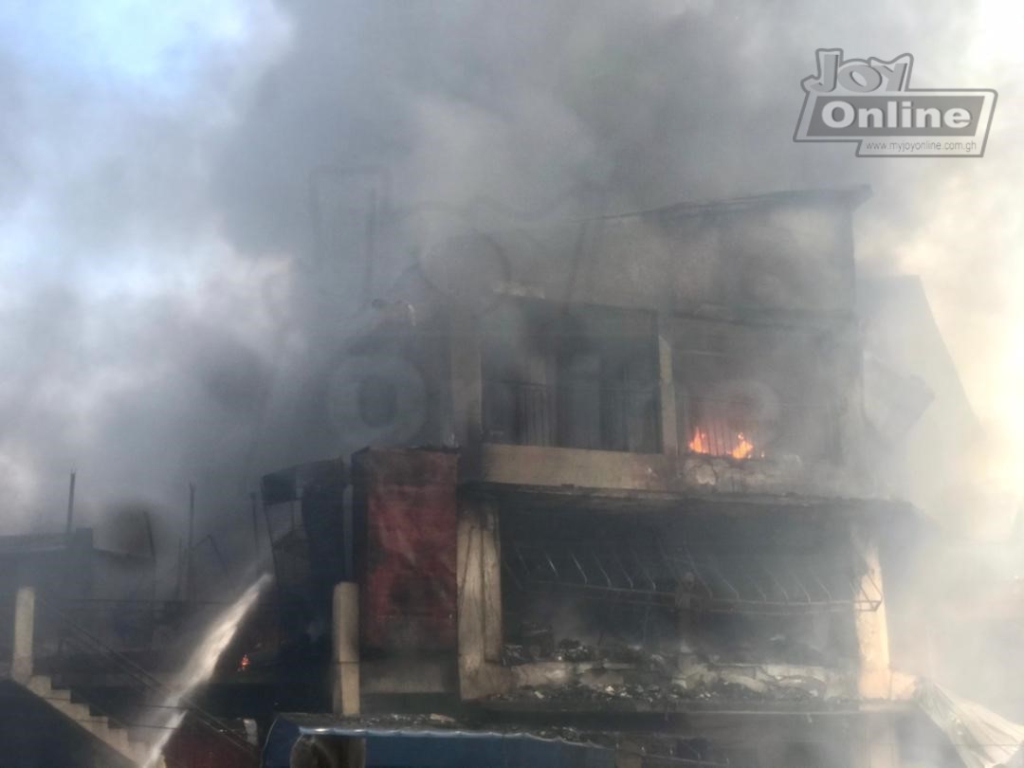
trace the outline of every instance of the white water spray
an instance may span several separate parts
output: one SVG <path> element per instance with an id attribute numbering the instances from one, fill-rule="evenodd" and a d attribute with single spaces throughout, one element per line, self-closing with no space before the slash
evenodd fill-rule
<path id="1" fill-rule="evenodd" d="M 184 718 L 185 710 L 179 708 L 182 701 L 195 689 L 211 677 L 221 655 L 233 639 L 241 622 L 255 603 L 261 592 L 271 582 L 271 576 L 264 574 L 215 620 L 183 669 L 175 679 L 163 703 L 173 713 L 164 724 L 161 736 L 151 749 L 145 763 L 145 768 L 155 768 L 160 764 L 164 748 Z"/>

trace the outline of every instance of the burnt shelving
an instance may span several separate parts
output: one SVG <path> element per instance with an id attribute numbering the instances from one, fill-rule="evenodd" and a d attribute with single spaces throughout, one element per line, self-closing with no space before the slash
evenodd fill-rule
<path id="1" fill-rule="evenodd" d="M 837 563 L 826 555 L 769 553 L 771 554 L 695 552 L 684 546 L 652 545 L 638 546 L 626 541 L 598 541 L 571 543 L 507 542 L 503 546 L 503 569 L 512 587 L 526 591 L 560 589 L 571 590 L 595 599 L 672 606 L 688 605 L 691 610 L 719 613 L 781 614 L 840 610 L 875 611 L 882 604 L 881 588 L 853 562 Z"/>

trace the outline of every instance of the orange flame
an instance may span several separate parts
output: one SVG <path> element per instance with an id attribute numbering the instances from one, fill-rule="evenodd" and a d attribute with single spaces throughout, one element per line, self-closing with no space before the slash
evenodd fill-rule
<path id="1" fill-rule="evenodd" d="M 730 456 L 735 459 L 742 460 L 750 458 L 754 455 L 755 447 L 742 433 L 737 433 L 735 446 L 724 452 L 714 454 L 716 455 Z M 698 428 L 694 432 L 694 436 L 688 445 L 690 452 L 708 455 L 712 454 L 711 444 L 707 434 Z"/>
<path id="2" fill-rule="evenodd" d="M 730 451 L 730 455 L 736 459 L 745 459 L 750 457 L 753 453 L 754 447 L 744 436 L 743 433 L 738 433 L 737 438 L 738 442 L 734 448 Z"/>
<path id="3" fill-rule="evenodd" d="M 248 654 L 244 654 L 241 659 L 239 665 L 239 671 L 242 672 L 246 671 L 250 666 L 250 659 Z"/>
<path id="4" fill-rule="evenodd" d="M 695 430 L 693 439 L 690 441 L 689 446 L 690 451 L 701 454 L 710 454 L 710 449 L 706 433 L 702 432 L 700 429 Z"/>

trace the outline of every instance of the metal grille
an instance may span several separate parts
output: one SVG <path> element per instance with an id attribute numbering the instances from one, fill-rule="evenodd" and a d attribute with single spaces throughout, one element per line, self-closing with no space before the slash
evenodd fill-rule
<path id="1" fill-rule="evenodd" d="M 503 547 L 503 568 L 513 586 L 525 590 L 572 589 L 594 598 L 646 604 L 659 603 L 674 605 L 684 598 L 695 611 L 766 614 L 780 614 L 847 609 L 872 612 L 882 604 L 882 593 L 877 585 L 852 566 L 845 568 L 823 555 L 772 555 L 693 553 L 685 548 L 671 550 L 659 545 L 641 546 L 618 541 L 571 543 L 508 542 Z"/>
<path id="2" fill-rule="evenodd" d="M 658 391 L 655 386 L 616 386 L 597 381 L 575 381 L 555 386 L 517 381 L 488 379 L 484 388 L 484 427 L 486 439 L 490 442 L 636 452 L 655 452 L 659 450 Z"/>

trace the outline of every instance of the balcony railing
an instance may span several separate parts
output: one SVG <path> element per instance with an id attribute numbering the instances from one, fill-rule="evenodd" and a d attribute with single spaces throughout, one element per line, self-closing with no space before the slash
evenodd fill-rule
<path id="1" fill-rule="evenodd" d="M 527 382 L 489 379 L 484 382 L 484 433 L 486 441 L 506 444 L 547 446 L 644 453 L 657 452 L 660 448 L 660 433 L 658 391 L 656 385 L 632 386 L 615 386 L 593 381 L 579 381 L 552 386 Z"/>

